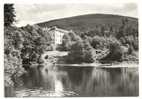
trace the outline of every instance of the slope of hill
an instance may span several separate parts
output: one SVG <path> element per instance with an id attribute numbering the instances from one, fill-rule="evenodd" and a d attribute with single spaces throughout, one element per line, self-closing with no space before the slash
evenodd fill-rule
<path id="1" fill-rule="evenodd" d="M 127 18 L 129 20 L 129 24 L 133 26 L 131 27 L 135 27 L 137 30 L 138 26 L 138 19 L 136 18 L 129 17 L 117 15 L 105 14 L 90 14 L 86 15 L 83 15 L 77 16 L 66 18 L 59 19 L 53 20 L 46 22 L 38 23 L 39 26 L 44 27 L 56 26 L 64 29 L 76 31 L 74 32 L 85 32 L 89 30 L 94 30 L 92 29 L 96 27 L 94 26 L 105 25 L 111 25 L 117 28 L 121 25 L 122 21 L 122 19 Z"/>

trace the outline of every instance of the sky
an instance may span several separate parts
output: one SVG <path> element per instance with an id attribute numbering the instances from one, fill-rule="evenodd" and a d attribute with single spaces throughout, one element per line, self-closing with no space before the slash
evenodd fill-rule
<path id="1" fill-rule="evenodd" d="M 56 19 L 63 18 L 80 15 L 89 14 L 101 13 L 104 14 L 116 14 L 125 16 L 136 17 L 137 19 L 138 15 L 138 9 L 136 0 L 106 0 L 110 2 L 101 2 L 83 3 L 53 3 L 47 4 L 49 3 L 39 4 L 15 4 L 14 6 L 16 14 L 16 18 L 17 22 L 16 21 L 16 26 L 24 26 L 28 24 L 33 24 L 48 21 Z M 117 1 L 122 1 L 120 2 L 115 2 Z M 126 2 L 123 2 L 124 1 Z"/>

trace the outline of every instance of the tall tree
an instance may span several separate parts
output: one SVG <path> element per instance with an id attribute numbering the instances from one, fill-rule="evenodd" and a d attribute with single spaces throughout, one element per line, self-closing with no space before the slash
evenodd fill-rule
<path id="1" fill-rule="evenodd" d="M 13 6 L 13 4 L 5 4 L 4 7 L 4 26 L 11 26 L 15 20 L 16 15 L 15 14 L 15 10 Z"/>
<path id="2" fill-rule="evenodd" d="M 86 63 L 90 63 L 94 62 L 94 56 L 93 58 L 94 54 L 93 56 L 93 50 L 91 46 L 87 40 L 84 40 L 84 42 L 81 38 L 80 40 L 78 40 L 74 43 L 71 45 L 71 50 L 70 50 L 67 58 L 67 62 L 70 63 L 84 63 L 82 62 Z"/>

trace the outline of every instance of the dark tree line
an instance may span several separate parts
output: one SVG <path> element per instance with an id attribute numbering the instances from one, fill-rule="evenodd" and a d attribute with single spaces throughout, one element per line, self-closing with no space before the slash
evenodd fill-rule
<path id="1" fill-rule="evenodd" d="M 4 4 L 4 26 L 10 26 L 14 23 L 12 22 L 15 22 L 15 18 L 16 16 L 14 6 L 13 4 Z"/>

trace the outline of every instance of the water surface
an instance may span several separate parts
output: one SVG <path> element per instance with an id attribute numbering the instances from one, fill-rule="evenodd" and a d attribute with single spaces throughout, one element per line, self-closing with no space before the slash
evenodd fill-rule
<path id="1" fill-rule="evenodd" d="M 86 97 L 97 96 L 138 96 L 139 90 L 138 81 L 139 83 L 138 72 L 138 68 L 136 67 L 126 68 L 128 67 L 116 68 L 107 68 L 93 67 L 89 67 L 85 66 L 85 67 L 64 66 L 60 66 L 56 67 L 51 65 L 51 66 L 39 68 L 38 69 L 34 67 L 31 74 L 27 78 L 25 81 L 26 82 L 24 87 L 16 89 L 16 96 L 19 97 L 50 97 L 48 96 L 57 97 L 77 97 L 84 96 Z"/>

